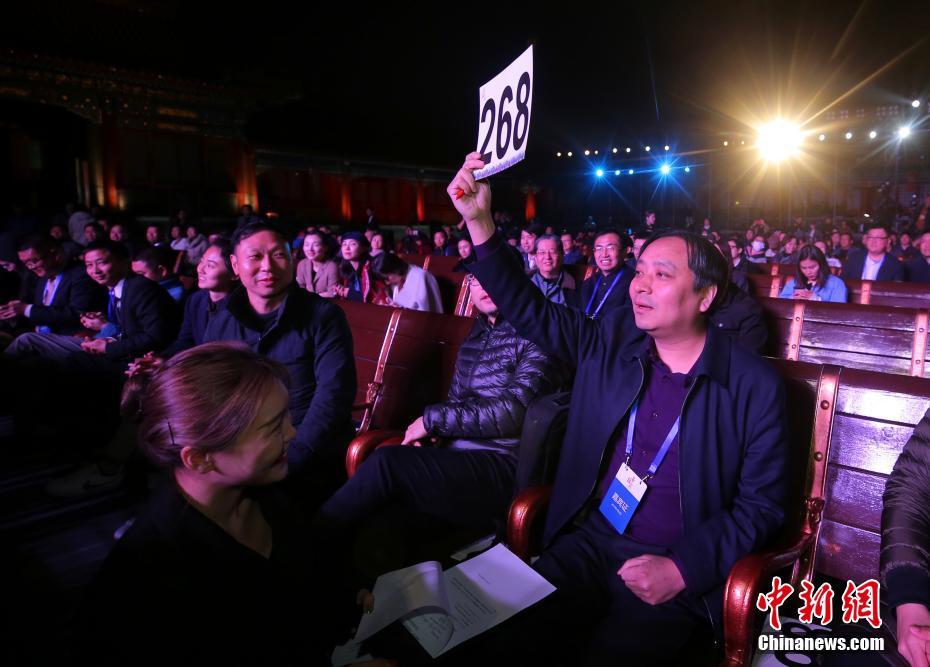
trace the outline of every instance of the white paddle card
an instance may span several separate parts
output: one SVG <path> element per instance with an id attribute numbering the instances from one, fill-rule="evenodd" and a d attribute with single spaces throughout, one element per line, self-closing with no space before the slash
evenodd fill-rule
<path id="1" fill-rule="evenodd" d="M 474 172 L 475 179 L 483 179 L 503 171 L 524 159 L 529 137 L 533 90 L 533 46 L 531 46 L 503 71 L 479 89 L 479 113 L 478 150 L 487 166 Z"/>

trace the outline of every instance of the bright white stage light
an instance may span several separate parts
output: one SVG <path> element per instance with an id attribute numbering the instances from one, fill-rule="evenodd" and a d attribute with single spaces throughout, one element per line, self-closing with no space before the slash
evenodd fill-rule
<path id="1" fill-rule="evenodd" d="M 759 132 L 756 144 L 763 158 L 770 162 L 779 162 L 791 157 L 797 153 L 802 140 L 801 130 L 798 125 L 782 120 L 777 120 L 759 128 Z"/>

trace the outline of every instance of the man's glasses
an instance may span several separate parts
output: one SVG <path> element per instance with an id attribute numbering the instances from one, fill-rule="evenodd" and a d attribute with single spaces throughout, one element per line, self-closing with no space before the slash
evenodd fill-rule
<path id="1" fill-rule="evenodd" d="M 610 244 L 606 245 L 597 245 L 593 248 L 596 253 L 603 253 L 608 252 L 615 253 L 619 251 L 619 246 L 616 244 Z"/>

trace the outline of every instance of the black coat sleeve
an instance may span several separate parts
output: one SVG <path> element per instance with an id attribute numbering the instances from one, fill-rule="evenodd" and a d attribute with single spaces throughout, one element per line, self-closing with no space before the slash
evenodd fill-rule
<path id="1" fill-rule="evenodd" d="M 105 312 L 107 300 L 106 290 L 89 278 L 82 269 L 68 271 L 62 278 L 62 283 L 58 289 L 63 291 L 64 302 L 57 305 L 43 306 L 40 299 L 32 305 L 29 318 L 30 322 L 38 326 L 47 326 L 54 329 L 79 324 L 80 313 L 91 312 Z"/>
<path id="2" fill-rule="evenodd" d="M 177 304 L 158 284 L 147 280 L 134 281 L 131 294 L 124 294 L 124 316 L 126 323 L 123 337 L 106 346 L 105 357 L 111 360 L 119 360 L 141 356 L 150 351 L 160 352 L 172 341 L 178 330 Z M 133 320 L 130 328 L 129 319 Z"/>

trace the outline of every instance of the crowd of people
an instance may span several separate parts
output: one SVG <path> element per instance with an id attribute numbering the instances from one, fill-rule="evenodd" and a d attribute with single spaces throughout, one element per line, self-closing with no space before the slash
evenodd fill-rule
<path id="1" fill-rule="evenodd" d="M 930 284 L 930 232 L 871 225 L 860 238 L 845 228 L 797 222 L 783 231 L 758 220 L 743 234 L 720 234 L 707 218 L 697 231 L 669 229 L 650 210 L 634 229 L 588 228 L 576 232 L 532 222 L 517 228 L 506 214 L 492 211 L 490 188 L 471 173 L 484 164 L 472 153 L 448 187 L 460 223 L 436 226 L 431 238 L 412 226 L 397 240 L 369 214 L 365 229 L 336 232 L 325 224 L 290 230 L 244 206 L 234 225 L 208 233 L 181 210 L 167 227 L 108 221 L 87 211 L 72 210 L 45 229 L 18 230 L 13 256 L 3 257 L 0 334 L 5 382 L 0 408 L 12 412 L 17 437 L 27 440 L 50 411 L 85 426 L 99 445 L 82 466 L 47 486 L 53 496 L 75 497 L 118 487 L 136 452 L 161 471 L 162 482 L 111 552 L 76 618 L 77 656 L 106 653 L 101 662 L 160 662 L 181 656 L 206 663 L 327 664 L 333 646 L 348 639 L 357 618 L 356 594 L 382 572 L 409 564 L 409 550 L 388 553 L 365 529 L 385 520 L 408 547 L 428 520 L 431 534 L 500 530 L 512 500 L 525 416 L 535 398 L 570 389 L 566 433 L 545 524 L 543 552 L 533 567 L 558 588 L 555 594 L 499 628 L 442 658 L 448 664 L 471 664 L 492 655 L 508 664 L 675 664 L 696 645 L 721 640 L 723 586 L 734 562 L 774 540 L 785 519 L 787 484 L 786 392 L 778 375 L 760 356 L 767 333 L 749 276 L 771 263 L 793 265 L 780 297 L 845 303 L 848 280 L 899 280 Z M 344 465 L 357 389 L 351 330 L 338 300 L 443 313 L 437 280 L 413 255 L 456 257 L 476 312 L 473 329 L 459 349 L 449 394 L 407 425 L 402 445 L 378 449 L 348 480 Z M 901 591 L 925 587 L 928 565 L 925 550 L 897 568 L 889 583 L 903 627 L 930 625 L 929 601 Z M 196 609 L 204 641 L 191 650 L 187 632 L 163 632 L 153 646 L 152 627 L 181 610 Z M 926 426 L 910 442 L 889 487 L 916 467 L 926 470 Z M 619 484 L 631 475 L 649 490 L 631 508 L 616 501 Z M 516 641 L 530 631 L 538 642 Z"/>

